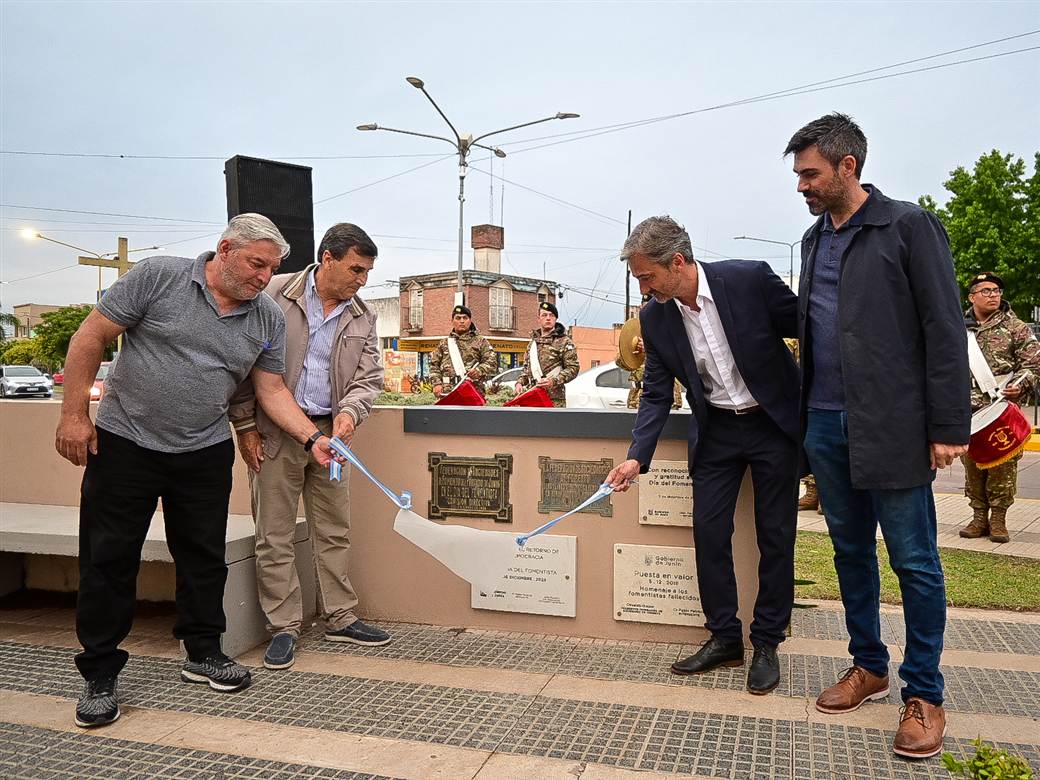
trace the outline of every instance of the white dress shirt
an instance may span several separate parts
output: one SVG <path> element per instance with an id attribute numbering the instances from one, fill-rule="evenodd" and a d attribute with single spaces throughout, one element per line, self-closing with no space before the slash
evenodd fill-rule
<path id="1" fill-rule="evenodd" d="M 719 316 L 708 281 L 699 262 L 696 265 L 698 274 L 697 311 L 674 299 L 681 315 L 694 357 L 696 368 L 705 389 L 705 400 L 710 405 L 729 410 L 742 410 L 757 406 L 757 402 L 748 389 L 738 369 Z"/>

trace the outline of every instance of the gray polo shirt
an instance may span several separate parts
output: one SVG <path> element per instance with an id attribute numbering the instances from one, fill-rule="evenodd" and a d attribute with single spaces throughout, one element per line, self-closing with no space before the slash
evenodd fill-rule
<path id="1" fill-rule="evenodd" d="M 191 452 L 231 438 L 227 414 L 229 399 L 254 366 L 268 372 L 284 374 L 285 318 L 277 304 L 265 293 L 222 316 L 205 280 L 206 263 L 215 256 L 211 251 L 196 258 L 154 257 L 141 261 L 107 290 L 97 308 L 109 320 L 126 327 L 122 349 L 105 382 L 105 395 L 99 406 L 96 423 L 107 431 L 129 439 L 147 449 L 170 453 Z"/>

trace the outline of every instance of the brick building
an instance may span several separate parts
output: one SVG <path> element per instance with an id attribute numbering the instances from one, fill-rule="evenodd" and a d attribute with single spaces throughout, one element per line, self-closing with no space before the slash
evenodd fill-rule
<path id="1" fill-rule="evenodd" d="M 504 245 L 504 230 L 491 224 L 472 227 L 472 244 L 474 251 L 474 269 L 463 270 L 463 300 L 473 313 L 473 322 L 499 356 L 499 363 L 502 370 L 519 364 L 531 333 L 538 325 L 537 309 L 539 301 L 557 302 L 557 284 L 551 281 L 502 274 L 500 270 L 501 249 Z M 457 270 L 400 277 L 400 335 L 397 349 L 420 353 L 420 374 L 426 375 L 428 355 L 451 329 L 451 321 L 457 287 Z"/>

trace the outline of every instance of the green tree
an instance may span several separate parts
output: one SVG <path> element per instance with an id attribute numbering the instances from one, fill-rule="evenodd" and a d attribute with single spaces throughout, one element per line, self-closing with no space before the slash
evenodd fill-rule
<path id="1" fill-rule="evenodd" d="M 38 346 L 40 359 L 54 366 L 64 366 L 70 340 L 83 321 L 93 309 L 91 305 L 66 306 L 55 311 L 44 313 L 41 318 L 41 323 L 34 328 L 34 336 Z M 111 359 L 111 344 L 106 349 L 105 359 Z"/>
<path id="2" fill-rule="evenodd" d="M 14 336 L 20 323 L 19 319 L 13 313 L 4 312 L 0 312 L 0 344 Z"/>
<path id="3" fill-rule="evenodd" d="M 1033 173 L 1028 177 L 1024 160 L 994 150 L 979 158 L 971 172 L 958 166 L 943 185 L 952 195 L 942 208 L 929 194 L 918 199 L 921 206 L 936 213 L 948 232 L 958 280 L 964 288 L 972 275 L 981 271 L 993 271 L 1002 277 L 1007 285 L 1006 298 L 1019 316 L 1028 320 L 1032 318 L 1033 307 L 1040 305 L 1040 151 L 1034 155 Z"/>
<path id="4" fill-rule="evenodd" d="M 38 353 L 37 345 L 33 339 L 18 339 L 6 342 L 0 357 L 0 363 L 7 365 L 29 365 L 37 361 Z"/>

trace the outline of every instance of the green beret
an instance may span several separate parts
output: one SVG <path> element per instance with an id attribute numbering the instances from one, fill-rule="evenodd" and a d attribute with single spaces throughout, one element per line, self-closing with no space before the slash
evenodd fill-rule
<path id="1" fill-rule="evenodd" d="M 453 310 L 452 315 L 464 315 L 468 317 L 472 318 L 472 313 L 470 309 L 463 305 L 456 305 Z"/>
<path id="2" fill-rule="evenodd" d="M 547 301 L 542 301 L 539 305 L 539 309 L 543 311 L 547 311 L 551 313 L 558 319 L 559 315 L 557 307 L 553 304 Z"/>

